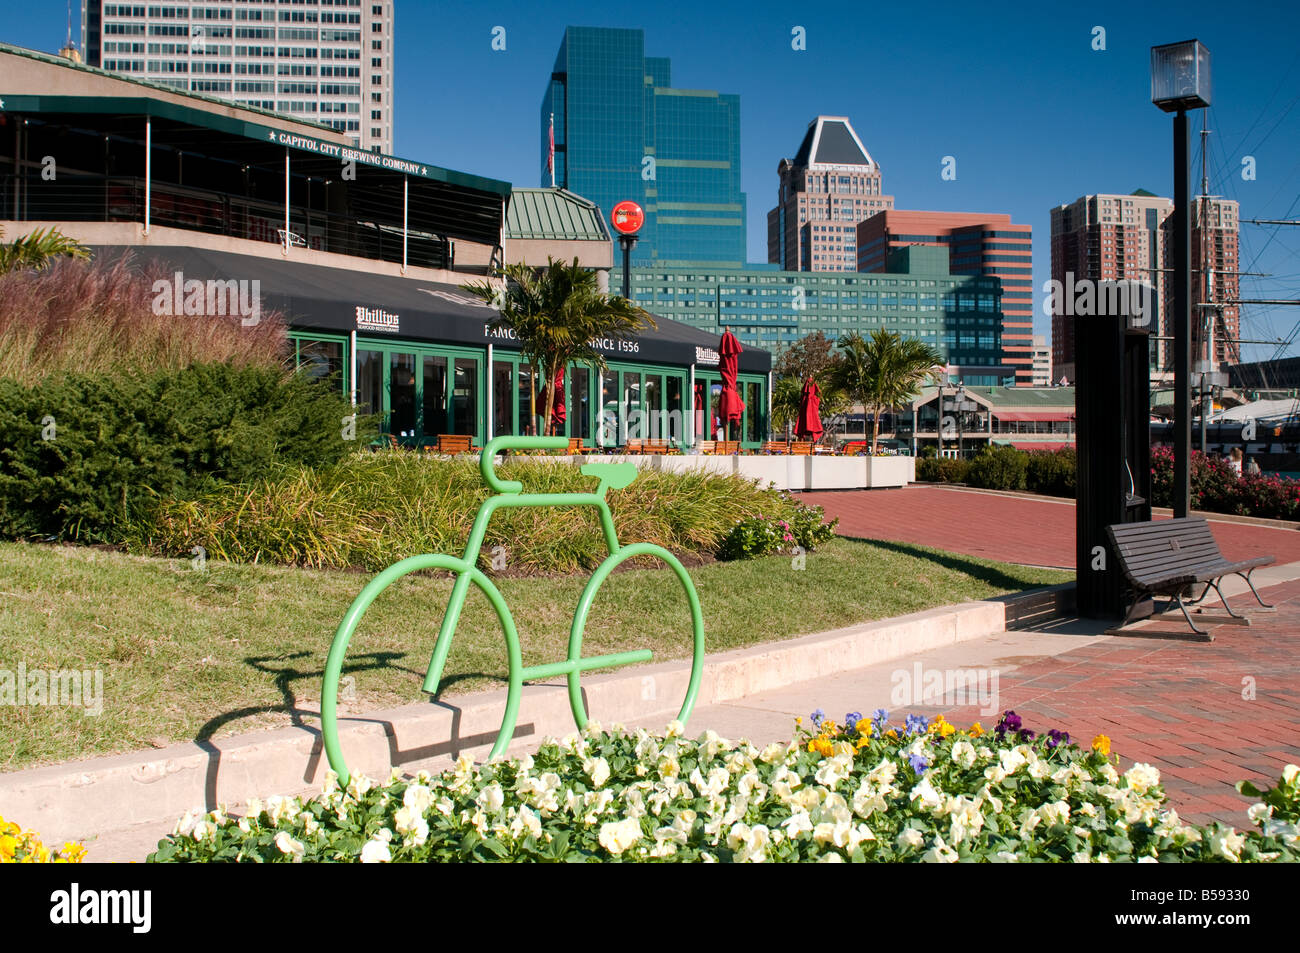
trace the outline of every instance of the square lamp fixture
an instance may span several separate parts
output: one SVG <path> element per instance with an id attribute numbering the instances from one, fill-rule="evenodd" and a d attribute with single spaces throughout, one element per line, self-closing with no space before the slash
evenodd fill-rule
<path id="1" fill-rule="evenodd" d="M 1151 48 L 1151 101 L 1165 112 L 1172 112 L 1209 107 L 1211 103 L 1211 77 L 1210 54 L 1207 48 L 1196 39 Z"/>

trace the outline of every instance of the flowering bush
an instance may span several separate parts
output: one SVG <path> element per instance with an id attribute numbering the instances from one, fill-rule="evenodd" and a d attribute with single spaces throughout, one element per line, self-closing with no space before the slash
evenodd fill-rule
<path id="1" fill-rule="evenodd" d="M 723 541 L 718 552 L 719 558 L 725 560 L 748 559 L 787 552 L 795 552 L 796 547 L 808 552 L 833 537 L 838 517 L 828 523 L 823 522 L 824 512 L 821 506 L 806 506 L 796 503 L 779 516 L 768 517 L 763 514 L 739 520 Z"/>
<path id="2" fill-rule="evenodd" d="M 1158 770 L 1141 763 L 1120 774 L 1100 736 L 1084 751 L 1057 730 L 1036 737 L 1009 711 L 991 732 L 910 716 L 898 727 L 880 710 L 867 720 L 852 712 L 841 725 L 823 720 L 821 713 L 790 742 L 762 747 L 728 741 L 711 732 L 689 741 L 676 721 L 661 735 L 589 726 L 579 735 L 544 742 L 534 756 L 475 765 L 466 757 L 441 775 L 392 776 L 384 785 L 357 776 L 342 790 L 331 773 L 322 795 L 306 800 L 278 798 L 250 805 L 248 816 L 237 820 L 221 811 L 186 815 L 149 861 L 358 861 L 692 861 L 717 862 L 804 861 L 1295 861 L 1300 854 L 1294 817 L 1300 801 L 1294 765 L 1250 813 L 1258 828 L 1243 834 L 1222 825 L 1195 828 L 1164 807 Z"/>
<path id="3" fill-rule="evenodd" d="M 1259 474 L 1238 476 L 1225 460 L 1193 450 L 1190 463 L 1191 508 L 1198 510 L 1268 518 L 1295 520 L 1300 519 L 1300 481 Z M 1173 450 L 1167 447 L 1154 447 L 1152 451 L 1152 489 L 1153 505 L 1171 507 L 1173 488 Z"/>
<path id="4" fill-rule="evenodd" d="M 7 821 L 0 816 L 0 863 L 80 863 L 85 855 L 85 846 L 66 842 L 61 849 L 52 851 L 42 843 L 35 832 L 25 831 L 18 825 Z"/>

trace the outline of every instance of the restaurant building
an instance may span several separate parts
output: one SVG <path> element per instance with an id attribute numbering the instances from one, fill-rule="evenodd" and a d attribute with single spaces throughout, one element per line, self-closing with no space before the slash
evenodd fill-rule
<path id="1" fill-rule="evenodd" d="M 911 443 L 915 454 L 929 445 L 947 456 L 971 456 L 988 445 L 1010 446 L 1024 450 L 1055 450 L 1074 447 L 1076 439 L 1075 414 L 1075 389 L 1071 387 L 989 387 L 955 383 L 925 388 L 911 404 L 911 417 L 900 419 L 896 438 Z"/>
<path id="2" fill-rule="evenodd" d="M 281 311 L 288 321 L 298 368 L 330 379 L 401 443 L 417 447 L 445 434 L 469 436 L 476 446 L 498 434 L 536 432 L 529 400 L 534 385 L 517 343 L 490 307 L 464 290 L 506 262 L 545 265 L 548 258 L 577 260 L 607 278 L 613 251 L 600 208 L 563 189 L 513 190 L 511 184 L 354 147 L 344 132 L 110 73 L 61 58 L 0 44 L 0 223 L 8 240 L 50 226 L 92 247 L 100 258 L 130 257 L 178 284 L 178 298 L 190 285 L 256 288 L 259 309 Z M 567 369 L 563 433 L 594 444 L 619 445 L 631 436 L 665 437 L 685 446 L 713 436 L 720 379 L 717 335 L 658 317 L 656 328 L 626 339 L 600 340 L 607 368 L 579 365 Z M 748 409 L 740 427 L 744 445 L 757 446 L 766 438 L 771 354 L 756 347 L 740 354 L 738 384 Z"/>

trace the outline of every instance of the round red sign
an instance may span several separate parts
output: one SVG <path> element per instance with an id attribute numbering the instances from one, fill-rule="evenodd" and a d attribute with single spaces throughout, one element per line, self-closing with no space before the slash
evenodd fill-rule
<path id="1" fill-rule="evenodd" d="M 611 215 L 611 221 L 615 229 L 620 233 L 629 235 L 637 233 L 644 223 L 644 212 L 638 204 L 629 200 L 619 202 L 614 206 Z"/>

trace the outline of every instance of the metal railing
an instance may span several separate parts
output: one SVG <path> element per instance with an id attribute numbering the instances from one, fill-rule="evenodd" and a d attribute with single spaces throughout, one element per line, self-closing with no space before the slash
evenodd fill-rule
<path id="1" fill-rule="evenodd" d="M 86 222 L 145 222 L 145 183 L 143 177 L 61 176 L 56 181 L 43 181 L 33 176 L 16 176 L 11 173 L 0 177 L 0 218 L 12 220 Z M 285 205 L 247 196 L 155 181 L 151 184 L 149 200 L 150 224 L 283 245 L 285 241 Z M 401 223 L 361 221 L 355 216 L 292 204 L 289 209 L 289 245 L 394 263 L 403 263 L 403 232 Z M 427 232 L 407 231 L 405 259 L 412 266 L 454 270 L 454 242 Z"/>

